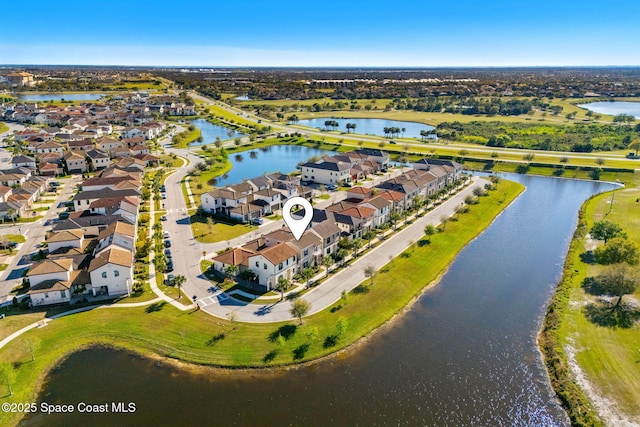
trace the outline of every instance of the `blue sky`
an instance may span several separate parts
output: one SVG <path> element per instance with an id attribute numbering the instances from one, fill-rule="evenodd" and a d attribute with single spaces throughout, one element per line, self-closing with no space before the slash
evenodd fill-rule
<path id="1" fill-rule="evenodd" d="M 234 1 L 220 0 L 181 2 L 122 0 L 93 2 L 71 0 L 62 2 L 44 1 L 29 2 L 28 9 L 22 1 L 3 4 L 0 31 L 0 64 L 179 65 L 190 66 L 518 66 L 575 65 L 640 65 L 640 2 L 636 1 L 545 0 L 535 1 L 374 1 Z"/>

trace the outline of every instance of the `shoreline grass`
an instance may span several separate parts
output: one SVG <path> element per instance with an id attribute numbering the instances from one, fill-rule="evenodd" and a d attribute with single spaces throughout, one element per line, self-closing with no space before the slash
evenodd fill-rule
<path id="1" fill-rule="evenodd" d="M 640 195 L 640 175 L 625 179 L 629 187 L 594 196 L 585 202 L 580 210 L 578 226 L 572 240 L 565 264 L 563 276 L 548 308 L 539 341 L 553 386 L 562 402 L 574 425 L 601 425 L 613 421 L 605 419 L 608 414 L 597 412 L 603 409 L 602 401 L 593 402 L 575 381 L 571 366 L 578 368 L 600 397 L 606 399 L 606 409 L 625 416 L 640 419 L 640 410 L 636 404 L 640 399 L 640 373 L 637 368 L 637 350 L 640 346 L 640 331 L 637 326 L 630 328 L 614 328 L 597 325 L 587 320 L 584 311 L 585 305 L 594 299 L 581 288 L 584 278 L 596 275 L 601 266 L 586 264 L 583 260 L 587 232 L 594 222 L 604 218 L 621 225 L 632 241 L 640 241 L 640 216 L 632 214 L 637 208 Z M 632 297 L 640 299 L 640 289 Z M 610 209 L 612 199 L 615 205 Z"/>
<path id="2" fill-rule="evenodd" d="M 430 244 L 419 244 L 407 250 L 408 256 L 401 256 L 380 270 L 374 286 L 368 286 L 369 281 L 362 285 L 366 292 L 351 292 L 347 302 L 341 301 L 317 314 L 304 318 L 304 326 L 297 326 L 297 321 L 268 324 L 250 324 L 225 321 L 200 312 L 180 312 L 168 304 L 158 303 L 146 307 L 113 309 L 96 309 L 56 320 L 46 327 L 33 330 L 19 337 L 0 350 L 0 360 L 18 367 L 13 370 L 14 396 L 0 398 L 4 402 L 34 401 L 47 372 L 68 354 L 91 345 L 102 344 L 128 349 L 144 355 L 174 359 L 193 364 L 239 368 L 284 366 L 319 359 L 358 342 L 406 308 L 427 288 L 435 283 L 462 249 L 492 223 L 496 216 L 523 191 L 524 187 L 514 182 L 502 181 L 496 190 L 489 193 L 480 204 L 471 206 L 470 213 L 449 224 L 445 232 L 432 236 Z M 336 326 L 340 319 L 348 319 L 346 331 L 326 347 L 323 343 L 336 334 Z M 19 414 L 0 414 L 0 424 L 9 425 L 18 422 Z M 35 361 L 31 362 L 29 343 L 35 347 Z M 285 342 L 280 344 L 273 338 L 286 333 Z"/>

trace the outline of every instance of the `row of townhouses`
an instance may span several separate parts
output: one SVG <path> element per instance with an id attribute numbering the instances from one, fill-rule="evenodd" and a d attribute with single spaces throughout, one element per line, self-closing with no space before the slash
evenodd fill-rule
<path id="1" fill-rule="evenodd" d="M 73 197 L 73 210 L 66 219 L 56 222 L 46 239 L 48 250 L 46 258 L 33 264 L 27 274 L 30 285 L 29 293 L 33 306 L 66 303 L 88 296 L 116 296 L 126 294 L 132 289 L 134 257 L 138 217 L 144 167 L 144 162 L 136 159 L 119 159 L 82 183 L 80 191 Z"/>
<path id="2" fill-rule="evenodd" d="M 452 161 L 424 159 L 414 163 L 413 169 L 404 172 L 398 176 L 384 181 L 372 188 L 356 187 L 348 189 L 346 198 L 323 209 L 314 208 L 313 217 L 308 229 L 298 242 L 290 232 L 283 229 L 267 234 L 240 247 L 226 251 L 213 259 L 213 268 L 223 275 L 231 264 L 237 267 L 237 275 L 250 270 L 258 284 L 270 290 L 277 284 L 280 277 L 291 278 L 305 268 L 319 265 L 323 257 L 335 255 L 340 238 L 354 239 L 363 237 L 366 232 L 391 221 L 391 213 L 401 214 L 411 207 L 416 199 L 424 200 L 435 195 L 461 178 L 462 166 Z M 203 194 L 203 206 L 205 210 L 223 213 L 227 209 L 230 215 L 238 205 L 228 208 L 231 203 L 243 202 L 250 205 L 260 198 L 250 196 L 270 189 L 253 190 L 253 180 L 246 180 L 238 188 L 247 190 L 247 201 L 239 200 L 231 190 L 222 189 L 211 191 L 206 202 Z M 377 150 L 359 150 L 345 155 L 326 157 L 318 163 L 302 165 L 303 175 L 305 168 L 314 169 L 313 165 L 325 163 L 348 163 L 350 172 L 354 165 L 367 164 L 369 156 L 375 156 L 383 162 L 373 166 L 373 170 L 384 170 L 388 165 L 388 155 Z M 281 206 L 288 197 L 278 192 L 277 206 Z M 316 172 L 312 171 L 307 179 L 313 176 L 316 183 L 324 183 L 322 177 L 318 182 Z M 270 206 L 271 212 L 276 210 L 276 204 Z M 347 180 L 355 179 L 352 174 Z M 355 159 L 350 164 L 347 159 Z"/>

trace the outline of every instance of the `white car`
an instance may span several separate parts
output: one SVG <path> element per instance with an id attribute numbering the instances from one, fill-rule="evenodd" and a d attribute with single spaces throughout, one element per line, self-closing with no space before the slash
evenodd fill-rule
<path id="1" fill-rule="evenodd" d="M 169 231 L 164 231 L 164 238 L 169 238 L 170 236 L 170 235 Z"/>

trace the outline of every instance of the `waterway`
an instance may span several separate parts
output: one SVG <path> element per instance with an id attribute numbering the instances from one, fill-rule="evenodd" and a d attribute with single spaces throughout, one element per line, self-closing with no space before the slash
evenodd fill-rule
<path id="1" fill-rule="evenodd" d="M 196 146 L 210 144 L 214 143 L 218 137 L 223 141 L 228 139 L 232 139 L 245 136 L 245 134 L 230 128 L 213 124 L 203 119 L 194 119 L 191 123 L 200 129 L 203 142 L 195 142 L 189 145 Z"/>
<path id="2" fill-rule="evenodd" d="M 509 177 L 526 185 L 527 190 L 499 216 L 490 227 L 462 251 L 438 285 L 424 293 L 407 313 L 389 327 L 373 335 L 368 342 L 337 357 L 300 368 L 271 374 L 258 371 L 193 373 L 134 356 L 126 352 L 103 349 L 86 350 L 74 354 L 52 371 L 38 400 L 50 403 L 105 402 L 136 402 L 136 413 L 128 414 L 30 416 L 25 425 L 65 426 L 70 425 L 230 425 L 364 426 L 377 425 L 428 426 L 540 426 L 568 425 L 568 419 L 553 394 L 535 341 L 548 302 L 559 279 L 580 206 L 590 195 L 612 188 L 609 183 L 514 175 Z"/>
<path id="3" fill-rule="evenodd" d="M 239 183 L 246 179 L 274 172 L 290 173 L 296 171 L 298 162 L 305 161 L 313 156 L 321 157 L 327 154 L 334 154 L 335 152 L 326 150 L 322 150 L 310 147 L 290 145 L 274 145 L 228 155 L 232 166 L 231 170 L 222 176 L 214 179 L 210 184 L 220 187 Z"/>
<path id="4" fill-rule="evenodd" d="M 96 93 L 52 93 L 50 94 L 23 94 L 19 95 L 19 99 L 23 101 L 29 101 L 33 102 L 58 101 L 62 100 L 71 101 L 94 101 L 99 99 L 104 96 L 104 94 Z"/>
<path id="5" fill-rule="evenodd" d="M 347 123 L 356 124 L 355 133 L 362 134 L 367 134 L 381 136 L 392 136 L 384 134 L 384 128 L 396 127 L 400 129 L 406 129 L 398 134 L 397 137 L 401 137 L 420 138 L 420 131 L 426 131 L 434 129 L 434 127 L 422 123 L 380 119 L 352 118 L 347 119 L 335 118 L 317 118 L 313 119 L 300 120 L 298 124 L 306 126 L 319 128 L 321 130 L 326 129 L 325 125 L 325 121 L 332 120 L 338 121 L 339 125 L 336 130 L 347 131 L 346 126 Z"/>
<path id="6" fill-rule="evenodd" d="M 577 106 L 601 114 L 614 115 L 625 114 L 631 115 L 640 120 L 640 102 L 615 101 L 613 102 L 596 102 L 584 104 L 580 104 Z"/>

